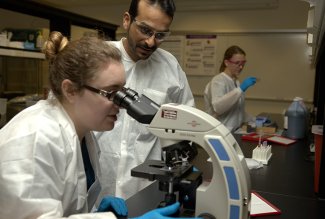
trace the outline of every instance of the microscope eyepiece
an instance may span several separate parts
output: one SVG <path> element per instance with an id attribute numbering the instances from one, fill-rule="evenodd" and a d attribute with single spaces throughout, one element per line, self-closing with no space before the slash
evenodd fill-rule
<path id="1" fill-rule="evenodd" d="M 137 92 L 129 88 L 124 88 L 121 90 L 116 92 L 116 93 L 113 99 L 113 102 L 117 105 L 125 109 L 126 109 L 128 114 L 139 122 L 144 124 L 148 124 L 150 123 L 157 112 L 160 106 L 156 103 L 144 95 L 139 96 Z"/>
<path id="2" fill-rule="evenodd" d="M 129 88 L 125 88 L 124 86 L 123 90 L 128 96 L 135 100 L 138 99 L 139 96 L 137 92 L 136 91 Z"/>
<path id="3" fill-rule="evenodd" d="M 128 108 L 129 105 L 133 102 L 138 99 L 138 93 L 135 91 L 129 88 L 125 88 L 125 87 L 121 90 L 116 92 L 116 93 L 113 99 L 113 102 L 117 105 L 124 108 Z"/>

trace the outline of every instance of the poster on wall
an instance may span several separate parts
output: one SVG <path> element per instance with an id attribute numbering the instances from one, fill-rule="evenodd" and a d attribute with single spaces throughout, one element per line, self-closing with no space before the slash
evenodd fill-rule
<path id="1" fill-rule="evenodd" d="M 184 54 L 183 50 L 184 48 L 184 44 L 185 36 L 175 35 L 171 35 L 161 44 L 160 48 L 161 48 L 169 52 L 174 55 L 177 60 L 178 60 L 179 64 L 183 67 L 184 59 Z"/>
<path id="2" fill-rule="evenodd" d="M 217 35 L 186 35 L 185 43 L 184 64 L 184 71 L 189 75 L 214 75 L 216 72 L 217 59 L 216 54 L 216 43 Z"/>

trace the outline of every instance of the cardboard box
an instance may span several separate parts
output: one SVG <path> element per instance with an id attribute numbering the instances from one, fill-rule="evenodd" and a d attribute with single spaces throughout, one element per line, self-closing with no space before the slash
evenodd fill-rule
<path id="1" fill-rule="evenodd" d="M 254 127 L 254 128 L 246 124 L 245 124 L 242 126 L 242 130 L 248 133 L 254 132 L 259 133 L 261 131 L 266 134 L 275 134 L 277 130 L 277 126 L 270 126 Z"/>

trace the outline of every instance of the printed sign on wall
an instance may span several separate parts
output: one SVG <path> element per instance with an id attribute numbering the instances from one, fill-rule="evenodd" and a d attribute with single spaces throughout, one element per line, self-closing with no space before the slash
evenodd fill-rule
<path id="1" fill-rule="evenodd" d="M 216 56 L 216 43 L 217 35 L 186 35 L 185 43 L 184 66 L 184 71 L 189 75 L 214 75 L 216 72 L 217 57 Z"/>

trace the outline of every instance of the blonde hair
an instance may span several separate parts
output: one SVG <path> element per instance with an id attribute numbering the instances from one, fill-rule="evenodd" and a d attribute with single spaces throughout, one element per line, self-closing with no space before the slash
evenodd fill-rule
<path id="1" fill-rule="evenodd" d="M 58 99 L 62 98 L 61 84 L 63 80 L 68 79 L 74 83 L 76 90 L 81 90 L 86 83 L 90 80 L 103 68 L 110 64 L 111 60 L 115 60 L 121 63 L 121 55 L 119 50 L 112 45 L 96 37 L 84 37 L 78 40 L 69 42 L 69 40 L 59 32 L 54 31 L 50 33 L 49 39 L 45 43 L 43 49 L 45 56 L 49 61 L 49 81 L 50 87 L 53 93 Z"/>

